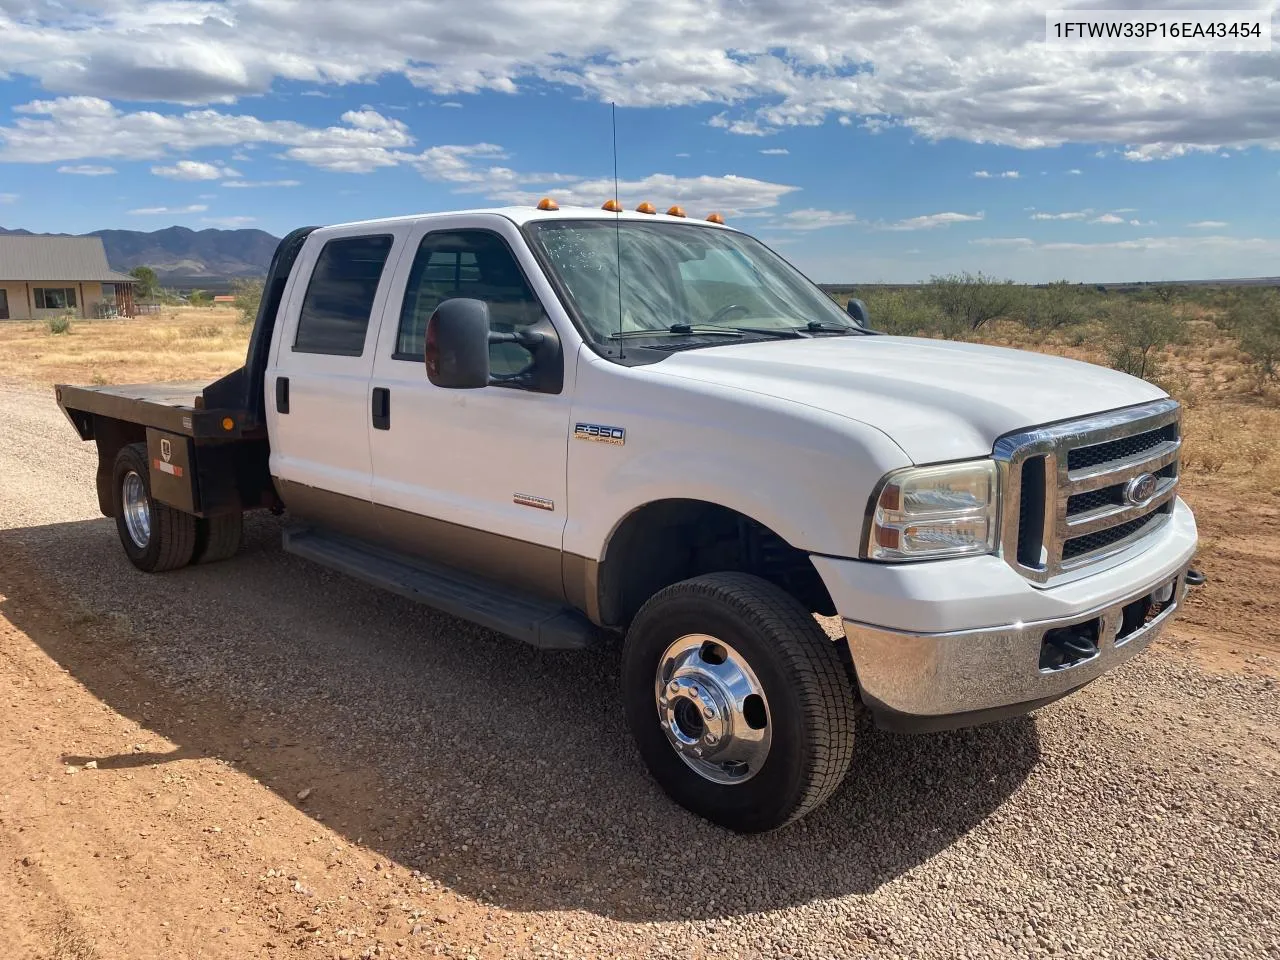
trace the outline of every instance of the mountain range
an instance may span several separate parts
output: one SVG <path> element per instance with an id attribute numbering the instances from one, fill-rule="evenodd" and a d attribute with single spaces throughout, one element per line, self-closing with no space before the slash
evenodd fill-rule
<path id="1" fill-rule="evenodd" d="M 102 238 L 110 268 L 124 273 L 138 266 L 147 266 L 155 270 L 160 280 L 264 276 L 279 239 L 258 229 L 241 229 L 233 230 L 207 229 L 196 231 L 183 227 L 174 226 L 152 232 L 124 230 L 100 230 L 84 235 Z M 28 230 L 0 228 L 0 235 L 37 235 Z"/>

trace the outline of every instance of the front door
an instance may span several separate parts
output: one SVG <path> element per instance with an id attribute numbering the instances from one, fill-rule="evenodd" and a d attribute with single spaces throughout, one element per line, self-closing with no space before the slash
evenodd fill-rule
<path id="1" fill-rule="evenodd" d="M 373 499 L 383 523 L 383 535 L 399 547 L 446 564 L 499 579 L 551 598 L 562 598 L 561 547 L 567 512 L 566 460 L 570 412 L 571 370 L 560 393 L 550 394 L 498 383 L 474 391 L 437 388 L 427 378 L 423 357 L 425 325 L 438 304 L 449 297 L 470 297 L 488 302 L 493 329 L 510 332 L 539 322 L 547 315 L 534 283 L 551 292 L 511 224 L 498 218 L 466 216 L 422 223 L 410 234 L 387 307 L 374 366 L 372 389 L 385 391 L 390 416 L 382 429 L 372 430 Z M 491 366 L 495 379 L 517 373 L 532 361 L 529 352 L 514 343 L 491 346 Z"/>
<path id="2" fill-rule="evenodd" d="M 394 269 L 395 229 L 354 231 L 349 227 L 342 233 L 314 233 L 298 262 L 286 300 L 282 306 L 265 387 L 271 445 L 270 466 L 292 513 L 339 528 L 354 527 L 370 519 L 371 468 L 369 435 L 371 417 L 369 383 L 387 283 Z"/>
<path id="3" fill-rule="evenodd" d="M 10 319 L 9 307 L 7 297 L 7 290 L 0 288 L 0 320 L 6 320 Z"/>

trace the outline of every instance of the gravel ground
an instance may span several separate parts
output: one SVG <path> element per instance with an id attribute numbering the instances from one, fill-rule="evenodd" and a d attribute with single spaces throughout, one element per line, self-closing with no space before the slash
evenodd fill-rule
<path id="1" fill-rule="evenodd" d="M 742 838 L 714 828 L 673 806 L 647 778 L 624 730 L 616 695 L 617 652 L 543 653 L 368 588 L 280 552 L 278 521 L 255 516 L 242 554 L 230 562 L 150 578 L 124 561 L 112 524 L 95 513 L 93 445 L 79 443 L 45 391 L 0 385 L 0 552 L 20 556 L 75 608 L 110 622 L 128 638 L 131 654 L 178 701 L 198 703 L 206 719 L 264 724 L 310 758 L 316 818 L 386 860 L 423 873 L 476 907 L 486 956 L 995 957 L 1013 956 L 1188 957 L 1280 957 L 1280 686 L 1267 663 L 1246 674 L 1207 673 L 1169 642 L 1086 690 L 1035 715 L 971 731 L 903 738 L 861 727 L 851 777 L 831 801 L 798 825 L 764 837 Z M 268 753 L 255 772 L 264 790 L 295 791 L 294 769 L 273 771 Z M 161 733 L 195 755 L 214 749 L 200 733 L 176 723 Z M 61 664 L 92 687 L 90 663 Z"/>

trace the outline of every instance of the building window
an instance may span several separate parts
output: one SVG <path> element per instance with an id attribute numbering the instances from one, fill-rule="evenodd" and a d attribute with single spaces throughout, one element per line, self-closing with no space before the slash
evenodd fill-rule
<path id="1" fill-rule="evenodd" d="M 36 309 L 72 309 L 77 307 L 76 292 L 74 288 L 33 288 L 33 292 Z"/>

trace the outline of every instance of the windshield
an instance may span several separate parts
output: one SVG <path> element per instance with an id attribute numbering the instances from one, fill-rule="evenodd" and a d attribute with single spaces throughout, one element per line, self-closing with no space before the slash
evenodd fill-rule
<path id="1" fill-rule="evenodd" d="M 601 220 L 546 220 L 529 224 L 530 233 L 592 338 L 599 341 L 651 331 L 658 335 L 698 327 L 750 328 L 760 330 L 796 330 L 815 322 L 834 329 L 851 330 L 853 323 L 826 294 L 760 242 L 732 231 L 686 224 Z M 622 269 L 621 285 L 618 276 L 619 252 Z"/>

